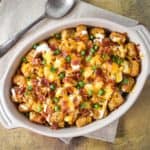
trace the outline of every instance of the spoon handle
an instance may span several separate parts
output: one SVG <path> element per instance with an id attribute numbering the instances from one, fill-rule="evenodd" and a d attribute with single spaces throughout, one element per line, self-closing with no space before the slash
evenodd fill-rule
<path id="1" fill-rule="evenodd" d="M 30 24 L 25 28 L 13 36 L 7 41 L 1 44 L 0 47 L 0 57 L 1 57 L 8 52 L 10 48 L 14 46 L 16 43 L 24 34 L 25 33 L 30 29 L 36 24 L 47 16 L 44 15 L 46 14 L 42 15 Z"/>

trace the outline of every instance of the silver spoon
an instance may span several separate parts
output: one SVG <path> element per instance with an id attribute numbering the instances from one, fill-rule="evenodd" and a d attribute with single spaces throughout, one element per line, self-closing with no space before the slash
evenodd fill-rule
<path id="1" fill-rule="evenodd" d="M 75 4 L 75 2 L 78 0 L 48 0 L 45 6 L 45 13 L 42 15 L 36 20 L 29 25 L 25 28 L 16 34 L 11 38 L 7 41 L 1 44 L 0 47 L 0 57 L 1 57 L 6 53 L 8 52 L 10 48 L 16 44 L 16 43 L 24 34 L 25 33 L 30 29 L 36 24 L 43 19 L 47 17 L 53 18 L 57 19 L 62 17 L 66 15 L 71 9 Z"/>

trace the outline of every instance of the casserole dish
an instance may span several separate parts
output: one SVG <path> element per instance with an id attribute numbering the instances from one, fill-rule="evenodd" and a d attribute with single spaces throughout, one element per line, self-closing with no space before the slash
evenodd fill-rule
<path id="1" fill-rule="evenodd" d="M 21 44 L 16 47 L 17 53 L 13 56 L 8 65 L 8 68 L 0 81 L 1 83 L 1 87 L 0 100 L 1 98 L 0 106 L 1 120 L 2 124 L 8 128 L 22 127 L 33 131 L 40 134 L 52 137 L 74 137 L 90 133 L 106 126 L 120 117 L 134 104 L 143 87 L 146 80 L 150 72 L 149 65 L 150 67 L 150 52 L 148 51 L 149 43 L 150 45 L 149 33 L 144 26 L 140 25 L 130 28 L 117 24 L 107 20 L 102 19 L 90 18 L 85 18 L 83 19 L 69 20 L 60 25 L 51 26 L 47 28 L 41 33 L 37 36 L 30 36 L 22 40 Z M 98 120 L 86 126 L 79 128 L 74 127 L 56 130 L 49 129 L 48 127 L 41 126 L 28 121 L 23 115 L 19 113 L 10 99 L 10 93 L 11 81 L 12 77 L 16 70 L 19 64 L 21 59 L 32 45 L 37 42 L 41 41 L 43 39 L 47 38 L 50 34 L 58 32 L 65 28 L 74 27 L 80 24 L 84 24 L 90 26 L 98 26 L 106 28 L 111 31 L 126 32 L 131 40 L 139 45 L 140 51 L 142 57 L 141 68 L 141 72 L 137 80 L 136 84 L 132 93 L 130 93 L 126 100 L 126 102 L 113 112 L 107 117 L 101 120 Z"/>

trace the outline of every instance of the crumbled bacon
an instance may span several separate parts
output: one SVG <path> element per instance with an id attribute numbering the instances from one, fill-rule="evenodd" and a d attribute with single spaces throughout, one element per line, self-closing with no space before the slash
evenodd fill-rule
<path id="1" fill-rule="evenodd" d="M 53 51 L 57 49 L 56 45 L 52 45 L 51 43 L 51 45 L 49 44 L 50 49 Z"/>
<path id="2" fill-rule="evenodd" d="M 87 109 L 81 109 L 80 111 L 80 115 L 84 117 L 85 117 L 90 115 L 90 111 Z"/>
<path id="3" fill-rule="evenodd" d="M 75 108 L 78 108 L 80 104 L 80 100 L 79 99 L 75 97 L 73 101 L 73 102 L 75 106 Z"/>
<path id="4" fill-rule="evenodd" d="M 84 100 L 88 99 L 88 94 L 84 89 L 80 89 L 80 94 Z"/>
<path id="5" fill-rule="evenodd" d="M 80 65 L 81 61 L 81 58 L 76 58 L 72 60 L 71 63 L 74 67 L 75 66 Z"/>
<path id="6" fill-rule="evenodd" d="M 54 122 L 53 122 L 51 126 L 52 129 L 58 129 L 59 127 L 58 128 L 58 123 Z"/>
<path id="7" fill-rule="evenodd" d="M 37 86 L 38 84 L 38 80 L 36 79 L 32 79 L 31 81 L 33 86 Z"/>
<path id="8" fill-rule="evenodd" d="M 49 80 L 45 78 L 41 78 L 41 82 L 40 80 L 41 85 L 48 87 L 49 87 Z"/>
<path id="9" fill-rule="evenodd" d="M 32 60 L 32 64 L 35 65 L 41 65 L 42 62 L 40 58 L 35 58 Z"/>
<path id="10" fill-rule="evenodd" d="M 97 68 L 95 72 L 97 76 L 103 75 L 102 74 L 102 70 L 99 68 Z"/>
<path id="11" fill-rule="evenodd" d="M 73 72 L 72 78 L 75 80 L 78 80 L 81 76 L 81 72 L 79 71 L 75 71 L 77 72 Z"/>
<path id="12" fill-rule="evenodd" d="M 68 95 L 73 93 L 73 87 L 68 87 L 65 89 Z"/>
<path id="13" fill-rule="evenodd" d="M 25 87 L 14 87 L 14 89 L 17 95 L 20 95 L 24 93 L 25 91 Z"/>
<path id="14" fill-rule="evenodd" d="M 68 111 L 68 102 L 67 101 L 63 101 L 61 105 L 61 108 L 63 113 L 67 113 Z"/>
<path id="15" fill-rule="evenodd" d="M 40 94 L 38 94 L 37 97 L 40 102 L 41 100 L 41 102 L 46 100 L 46 97 L 44 95 Z"/>

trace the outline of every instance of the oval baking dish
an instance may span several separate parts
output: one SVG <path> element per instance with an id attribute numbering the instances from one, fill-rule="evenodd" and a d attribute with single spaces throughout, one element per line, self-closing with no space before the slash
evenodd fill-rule
<path id="1" fill-rule="evenodd" d="M 33 131 L 43 135 L 54 137 L 73 137 L 83 135 L 94 131 L 106 126 L 120 117 L 134 104 L 143 87 L 146 80 L 148 76 L 150 71 L 149 66 L 150 68 L 150 55 L 148 50 L 149 38 L 149 34 L 147 30 L 142 26 L 137 26 L 133 28 L 128 28 L 124 26 L 103 19 L 89 18 L 85 18 L 83 19 L 69 20 L 60 25 L 51 26 L 47 28 L 41 33 L 37 36 L 30 36 L 26 38 L 20 42 L 17 47 L 17 52 L 12 58 L 9 64 L 8 63 L 8 68 L 0 81 L 1 81 L 1 87 L 0 100 L 1 98 L 0 106 L 0 110 L 1 116 L 0 120 L 7 128 L 20 127 L 26 128 Z M 108 116 L 104 119 L 95 121 L 83 127 L 79 128 L 73 127 L 60 129 L 58 130 L 53 130 L 47 127 L 29 122 L 28 119 L 18 112 L 14 105 L 10 99 L 10 90 L 12 77 L 14 74 L 19 64 L 21 59 L 32 46 L 33 44 L 49 37 L 49 35 L 60 31 L 67 28 L 73 27 L 82 24 L 89 26 L 103 27 L 111 31 L 126 32 L 131 40 L 139 45 L 140 51 L 140 55 L 142 55 L 141 66 L 141 72 L 137 79 L 137 81 L 133 91 L 129 94 L 124 104 L 114 111 Z"/>

